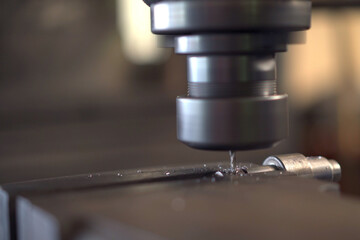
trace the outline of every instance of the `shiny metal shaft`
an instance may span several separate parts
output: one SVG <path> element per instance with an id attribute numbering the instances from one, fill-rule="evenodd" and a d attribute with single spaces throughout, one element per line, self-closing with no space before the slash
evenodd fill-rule
<path id="1" fill-rule="evenodd" d="M 321 156 L 311 157 L 306 157 L 301 154 L 296 153 L 292 154 L 286 154 L 282 155 L 270 156 L 263 162 L 263 165 L 268 167 L 270 166 L 275 168 L 278 170 L 290 172 L 295 174 L 299 176 L 305 176 L 312 177 L 323 180 L 338 182 L 341 178 L 341 167 L 338 162 L 334 160 L 325 158 Z"/>

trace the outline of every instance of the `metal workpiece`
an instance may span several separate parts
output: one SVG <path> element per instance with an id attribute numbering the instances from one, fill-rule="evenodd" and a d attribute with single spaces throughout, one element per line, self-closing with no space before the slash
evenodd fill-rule
<path id="1" fill-rule="evenodd" d="M 278 95 L 274 96 L 232 98 L 214 98 L 216 99 L 205 98 L 177 97 L 177 134 L 179 140 L 194 148 L 212 150 L 225 150 L 232 149 L 241 150 L 271 147 L 288 136 L 288 127 L 287 95 Z"/>
<path id="2" fill-rule="evenodd" d="M 311 0 L 261 0 L 257 1 L 245 0 L 144 0 L 151 7 L 152 29 L 153 33 L 163 35 L 170 41 L 163 46 L 174 46 L 175 53 L 187 55 L 188 69 L 187 73 L 188 83 L 188 92 L 186 96 L 177 98 L 177 127 L 178 139 L 189 146 L 194 148 L 210 150 L 247 150 L 271 147 L 288 136 L 288 120 L 287 95 L 277 93 L 276 66 L 276 53 L 286 51 L 288 45 L 298 41 L 291 36 L 294 31 L 306 30 L 310 27 L 311 11 Z"/>
<path id="3" fill-rule="evenodd" d="M 241 167 L 241 171 L 252 176 L 254 175 L 261 174 L 265 174 L 274 173 L 274 175 L 279 175 L 279 170 L 276 166 L 268 165 L 270 166 L 260 165 L 255 165 L 251 164 L 251 167 L 243 166 Z"/>
<path id="4" fill-rule="evenodd" d="M 341 178 L 341 167 L 337 161 L 333 160 L 329 160 L 326 158 L 321 156 L 311 157 L 305 157 L 304 155 L 296 153 L 297 154 L 289 154 L 273 156 L 268 157 L 263 163 L 263 165 L 270 166 L 274 166 L 278 169 L 294 173 L 300 176 L 308 176 L 324 180 L 338 182 Z"/>

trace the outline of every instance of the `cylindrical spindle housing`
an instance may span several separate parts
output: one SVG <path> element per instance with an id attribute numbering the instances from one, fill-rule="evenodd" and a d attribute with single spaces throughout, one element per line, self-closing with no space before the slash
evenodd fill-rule
<path id="1" fill-rule="evenodd" d="M 188 92 L 186 96 L 177 98 L 177 131 L 178 139 L 191 147 L 210 150 L 243 150 L 264 148 L 273 146 L 288 135 L 288 122 L 287 95 L 278 94 L 276 88 L 276 64 L 275 57 L 276 53 L 286 51 L 286 44 L 290 43 L 289 32 L 303 30 L 310 28 L 311 4 L 310 0 L 259 0 L 255 2 L 251 0 L 144 0 L 147 4 L 151 6 L 152 30 L 155 34 L 171 35 L 174 40 L 175 53 L 188 55 Z"/>

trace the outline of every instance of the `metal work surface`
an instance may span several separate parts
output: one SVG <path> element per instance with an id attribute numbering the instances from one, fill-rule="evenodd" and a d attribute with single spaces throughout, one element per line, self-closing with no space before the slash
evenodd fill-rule
<path id="1" fill-rule="evenodd" d="M 253 177 L 257 181 L 261 178 L 266 179 L 277 178 L 280 176 L 300 176 L 310 178 L 316 178 L 325 179 L 329 181 L 339 181 L 341 174 L 341 170 L 340 166 L 336 161 L 327 159 L 323 157 L 306 157 L 301 154 L 292 154 L 271 156 L 266 159 L 262 166 L 249 163 L 241 163 L 237 165 L 234 153 L 231 154 L 232 161 L 230 166 L 226 163 L 218 163 L 170 168 L 169 167 L 106 172 L 102 173 L 92 173 L 83 175 L 55 178 L 3 185 L 0 189 L 0 199 L 2 210 L 0 217 L 0 224 L 2 227 L 2 234 L 6 240 L 12 239 L 56 239 L 55 236 L 61 233 L 54 233 L 57 223 L 52 220 L 42 220 L 47 219 L 50 215 L 41 210 L 33 212 L 31 203 L 23 197 L 32 199 L 40 197 L 45 198 L 54 194 L 61 194 L 88 191 L 97 191 L 104 188 L 108 189 L 146 184 L 152 184 L 162 182 L 169 182 L 176 181 L 181 182 L 190 179 L 196 179 L 199 181 L 210 178 L 212 182 L 223 180 L 236 178 L 251 177 L 245 179 L 252 181 Z M 41 231 L 33 233 L 39 223 L 48 225 L 51 230 Z M 338 184 L 325 185 L 325 190 L 338 190 Z M 29 217 L 36 218 L 27 223 Z M 26 236 L 35 236 L 32 238 Z"/>
<path id="2" fill-rule="evenodd" d="M 220 168 L 226 168 L 221 163 L 210 167 L 199 166 L 195 165 L 190 168 L 183 167 L 175 168 L 154 168 L 118 171 L 99 173 L 92 173 L 83 175 L 62 177 L 39 180 L 9 184 L 5 184 L 0 187 L 0 201 L 1 205 L 0 218 L 0 232 L 5 238 L 3 239 L 10 239 L 10 231 L 12 236 L 16 236 L 16 216 L 17 212 L 15 202 L 18 196 L 30 194 L 31 195 L 44 195 L 68 191 L 73 191 L 105 187 L 118 186 L 148 182 L 158 181 L 199 177 L 205 176 L 213 173 Z"/>
<path id="3" fill-rule="evenodd" d="M 240 231 L 247 239 L 258 238 L 275 226 L 272 221 L 265 222 L 271 217 L 284 222 L 286 215 L 290 220 L 289 232 L 303 223 L 303 215 L 297 215 L 298 207 L 291 209 L 298 204 L 300 209 L 317 209 L 301 213 L 315 216 L 326 219 L 327 213 L 323 212 L 329 204 L 333 204 L 331 214 L 336 214 L 346 204 L 351 204 L 341 213 L 345 216 L 329 223 L 340 228 L 327 232 L 320 227 L 318 233 L 310 233 L 309 238 L 335 236 L 343 231 L 355 231 L 356 220 L 346 228 L 342 226 L 356 216 L 346 210 L 360 211 L 358 202 L 340 198 L 338 184 L 308 179 L 310 177 L 325 177 L 330 180 L 339 177 L 337 172 L 327 170 L 329 165 L 336 161 L 324 159 L 311 161 L 318 162 L 317 169 L 323 169 L 319 175 L 315 170 L 311 175 L 301 168 L 285 171 L 270 163 L 263 166 L 247 163 L 240 163 L 233 173 L 228 164 L 224 163 L 173 168 L 142 169 L 91 174 L 2 185 L 0 200 L 8 206 L 1 214 L 1 226 L 11 225 L 11 238 L 8 234 L 5 239 L 47 239 L 112 239 L 112 237 L 127 237 L 131 239 L 182 239 L 186 238 L 201 239 L 215 239 L 223 236 L 232 239 L 236 239 Z M 272 158 L 281 159 L 285 169 L 291 167 L 288 163 L 291 155 L 305 163 L 307 158 L 299 154 L 273 156 Z M 258 226 L 268 230 L 257 234 L 252 232 L 248 234 L 241 231 Z M 263 216 L 255 216 L 259 224 L 245 223 L 248 215 L 254 217 L 254 214 Z M 294 212 L 294 216 L 287 216 L 289 209 Z M 307 176 L 307 179 L 295 176 Z M 282 208 L 277 207 L 281 202 Z M 241 220 L 234 220 L 240 216 Z M 297 228 L 296 232 L 303 228 Z"/>
<path id="4" fill-rule="evenodd" d="M 125 186 L 116 186 L 78 191 L 68 191 L 57 194 L 25 194 L 17 201 L 18 215 L 18 239 L 92 239 L 111 239 L 111 235 L 120 238 L 125 236 L 131 239 L 148 239 L 149 235 L 152 239 L 217 239 L 221 238 L 232 239 L 259 239 L 263 238 L 274 239 L 307 239 L 352 239 L 359 234 L 359 224 L 360 206 L 358 202 L 341 197 L 336 192 L 337 184 L 308 179 L 299 178 L 276 172 L 268 174 L 246 175 L 203 176 L 192 179 L 168 179 L 160 182 L 156 181 Z M 281 231 L 274 231 L 278 228 L 281 222 Z M 116 226 L 126 230 L 121 232 Z M 113 227 L 101 228 L 108 225 Z"/>
<path id="5" fill-rule="evenodd" d="M 53 178 L 8 184 L 5 184 L 0 187 L 0 201 L 1 205 L 0 218 L 1 232 L 5 237 L 5 239 L 14 239 L 9 236 L 16 236 L 16 214 L 18 213 L 15 202 L 18 196 L 23 195 L 45 195 L 62 192 L 73 191 L 106 187 L 119 186 L 160 181 L 166 181 L 178 179 L 197 178 L 213 174 L 216 171 L 220 169 L 225 169 L 229 167 L 220 163 L 207 166 L 201 165 L 193 165 L 191 168 L 187 167 L 170 168 L 166 167 L 160 168 L 153 168 L 117 171 L 98 173 L 93 173 L 82 175 Z"/>

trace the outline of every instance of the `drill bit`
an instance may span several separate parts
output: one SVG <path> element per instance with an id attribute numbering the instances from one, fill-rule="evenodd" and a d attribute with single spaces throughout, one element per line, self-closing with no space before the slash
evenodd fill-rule
<path id="1" fill-rule="evenodd" d="M 230 171 L 234 173 L 235 172 L 236 164 L 236 152 L 232 150 L 229 151 L 230 159 Z"/>

